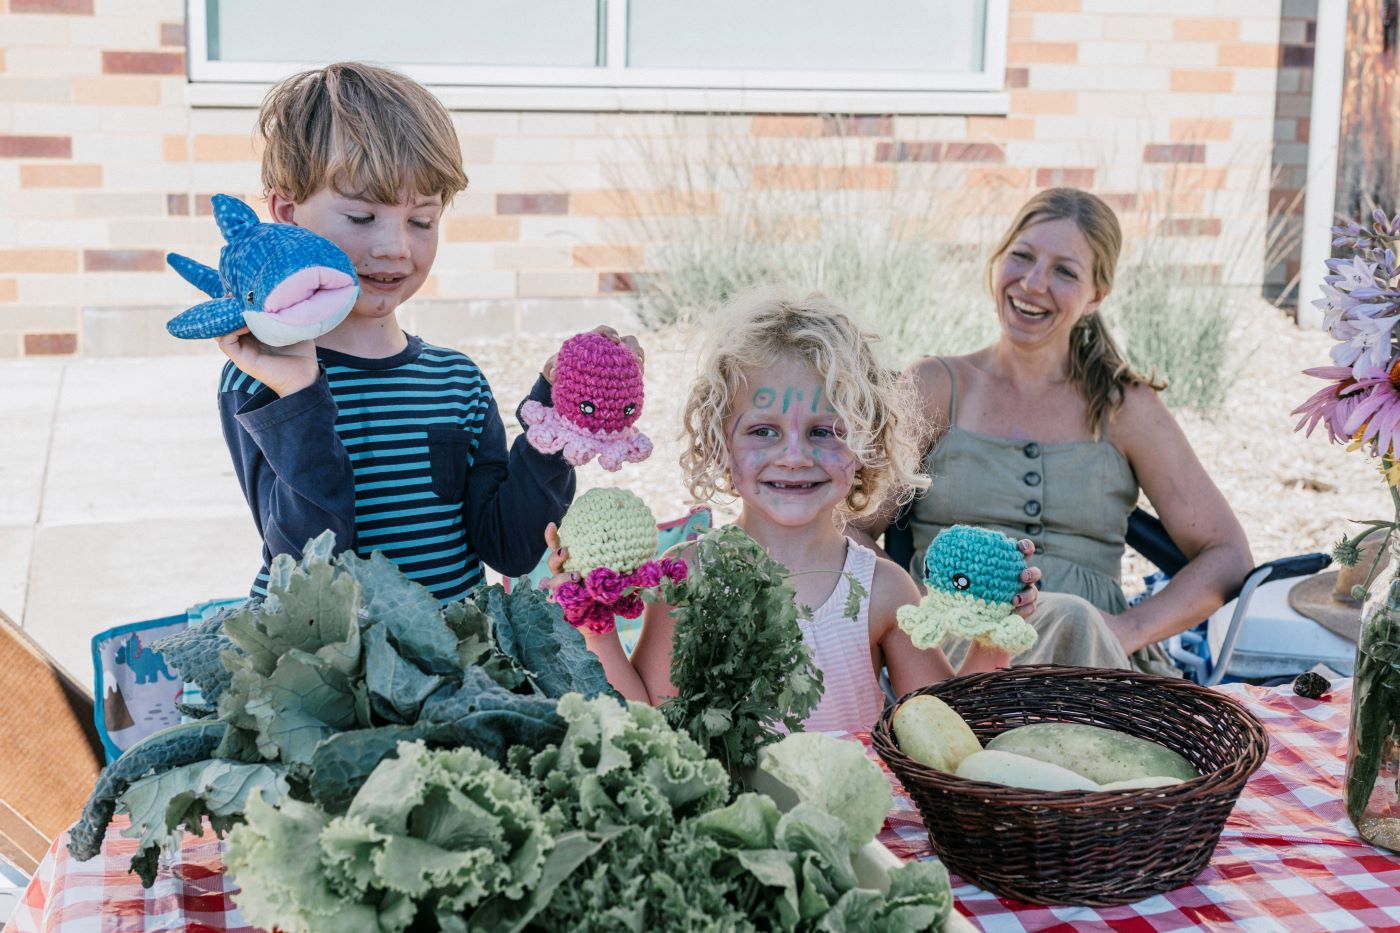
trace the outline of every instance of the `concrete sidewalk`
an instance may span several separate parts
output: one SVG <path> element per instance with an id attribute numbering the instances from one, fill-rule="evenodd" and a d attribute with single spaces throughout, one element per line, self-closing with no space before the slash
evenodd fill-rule
<path id="1" fill-rule="evenodd" d="M 92 683 L 90 636 L 114 625 L 178 613 L 201 600 L 246 594 L 261 547 L 221 437 L 215 399 L 223 357 L 214 354 L 136 358 L 0 361 L 0 608 L 83 683 Z"/>

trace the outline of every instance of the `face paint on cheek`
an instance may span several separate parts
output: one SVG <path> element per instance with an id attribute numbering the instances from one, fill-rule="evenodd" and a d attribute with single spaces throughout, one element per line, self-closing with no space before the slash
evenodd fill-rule
<path id="1" fill-rule="evenodd" d="M 813 448 L 811 452 L 813 459 L 825 468 L 841 476 L 849 482 L 853 482 L 854 474 L 858 468 L 857 458 L 847 449 L 843 447 L 839 449 L 825 449 Z"/>

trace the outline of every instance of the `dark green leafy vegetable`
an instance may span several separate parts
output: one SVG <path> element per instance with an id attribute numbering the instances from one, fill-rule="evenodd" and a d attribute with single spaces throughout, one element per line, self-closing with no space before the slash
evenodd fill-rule
<path id="1" fill-rule="evenodd" d="M 173 635 L 168 636 L 153 643 L 152 649 L 161 655 L 169 668 L 179 673 L 182 678 L 197 685 L 206 703 L 214 706 L 230 682 L 231 673 L 221 660 L 222 651 L 239 651 L 234 642 L 223 633 L 224 621 L 237 610 L 225 609 L 215 615 Z"/>
<path id="2" fill-rule="evenodd" d="M 174 664 L 215 702 L 218 715 L 150 737 L 105 770 L 73 835 L 72 850 L 80 860 L 95 855 L 117 806 L 139 805 L 145 830 L 135 867 L 148 883 L 161 847 L 178 841 L 181 825 L 194 825 L 205 815 L 220 829 L 241 820 L 246 795 L 228 788 L 254 785 L 253 775 L 277 774 L 278 788 L 299 801 L 316 801 L 333 813 L 342 813 L 370 773 L 405 740 L 423 740 L 435 745 L 475 747 L 499 763 L 514 744 L 535 751 L 561 739 L 565 728 L 551 696 L 574 689 L 594 693 L 607 689 L 600 664 L 586 649 L 580 634 L 562 621 L 562 610 L 528 588 L 508 595 L 499 586 L 483 588 L 474 601 L 445 607 L 380 555 L 364 560 L 349 554 L 333 557 L 333 538 L 328 533 L 308 543 L 300 562 L 282 554 L 272 562 L 268 597 L 243 604 L 162 643 Z M 497 635 L 503 633 L 511 653 L 503 651 Z M 202 707 L 191 711 L 208 717 L 215 710 Z M 161 779 L 162 773 L 185 766 L 179 774 Z"/>
<path id="3" fill-rule="evenodd" d="M 556 702 L 548 697 L 517 694 L 500 687 L 478 666 L 463 671 L 462 683 L 454 692 L 440 691 L 424 704 L 421 721 L 441 726 L 432 735 L 441 742 L 471 746 L 499 763 L 505 763 L 510 748 L 540 749 L 553 742 L 562 741 L 566 723 L 556 711 Z"/>
<path id="4" fill-rule="evenodd" d="M 122 835 L 139 837 L 138 849 L 132 860 L 132 868 L 147 888 L 154 884 L 160 850 L 164 847 L 178 848 L 183 830 L 202 833 L 202 819 L 207 818 L 215 831 L 222 835 L 241 821 L 249 796 L 255 789 L 261 791 L 267 800 L 280 800 L 286 793 L 285 768 L 275 765 L 257 764 L 253 765 L 215 759 L 201 761 L 166 771 L 131 786 L 121 798 L 123 807 L 131 816 L 131 825 Z"/>
<path id="5" fill-rule="evenodd" d="M 119 758 L 104 768 L 78 822 L 70 831 L 69 852 L 80 861 L 86 861 L 98 853 L 119 797 L 135 782 L 144 777 L 208 758 L 222 738 L 226 725 L 217 721 L 200 721 L 172 726 L 153 734 L 130 748 Z"/>
<path id="6" fill-rule="evenodd" d="M 576 630 L 564 620 L 560 608 L 525 581 L 519 581 L 508 595 L 499 586 L 479 589 L 474 598 L 475 605 L 492 619 L 494 637 L 501 650 L 526 671 L 538 691 L 546 696 L 557 698 L 569 692 L 578 692 L 587 697 L 616 694 L 609 685 L 600 662 L 588 649 Z"/>
<path id="7" fill-rule="evenodd" d="M 821 699 L 822 677 L 802 639 L 794 590 L 787 582 L 787 571 L 739 527 L 731 525 L 708 532 L 698 540 L 688 580 L 662 584 L 662 598 L 676 609 L 671 677 L 678 694 L 660 707 L 672 725 L 686 730 L 733 773 L 756 765 L 758 749 L 780 737 L 779 724 L 796 731 Z"/>
<path id="8" fill-rule="evenodd" d="M 359 583 L 362 591 L 362 612 L 369 618 L 379 622 L 404 658 L 426 673 L 451 674 L 461 669 L 457 664 L 458 640 L 442 616 L 441 606 L 428 590 L 410 580 L 382 553 L 375 551 L 367 561 L 349 553 L 342 556 L 342 564 Z"/>

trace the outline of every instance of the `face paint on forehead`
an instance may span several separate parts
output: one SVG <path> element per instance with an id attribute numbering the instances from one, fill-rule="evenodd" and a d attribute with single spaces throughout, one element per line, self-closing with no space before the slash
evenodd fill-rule
<path id="1" fill-rule="evenodd" d="M 811 399 L 810 411 L 816 413 L 818 409 L 818 403 L 822 393 L 822 388 L 819 383 L 814 386 L 806 387 L 788 386 L 784 388 L 782 411 L 786 413 L 795 409 L 807 399 Z M 828 404 L 827 409 L 831 410 Z"/>
<path id="2" fill-rule="evenodd" d="M 751 404 L 754 409 L 765 410 L 772 407 L 776 399 L 776 391 L 768 387 L 760 387 L 754 391 L 751 400 Z"/>

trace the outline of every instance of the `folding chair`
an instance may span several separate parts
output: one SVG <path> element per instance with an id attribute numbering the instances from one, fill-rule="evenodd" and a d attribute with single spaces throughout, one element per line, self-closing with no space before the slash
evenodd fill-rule
<path id="1" fill-rule="evenodd" d="M 1239 639 L 1250 617 L 1249 606 L 1259 587 L 1269 582 L 1311 575 L 1321 571 L 1331 563 L 1330 556 L 1320 553 L 1308 553 L 1274 560 L 1254 567 L 1228 596 L 1227 607 L 1234 602 L 1219 650 L 1212 650 L 1208 619 L 1166 641 L 1163 648 L 1189 679 L 1207 686 L 1217 685 L 1229 672 Z M 1168 580 L 1182 569 L 1189 561 L 1171 539 L 1161 520 L 1139 507 L 1129 516 L 1126 543 L 1154 565 Z M 907 508 L 897 515 L 885 532 L 885 551 L 901 566 L 908 568 L 914 557 L 913 540 Z"/>

